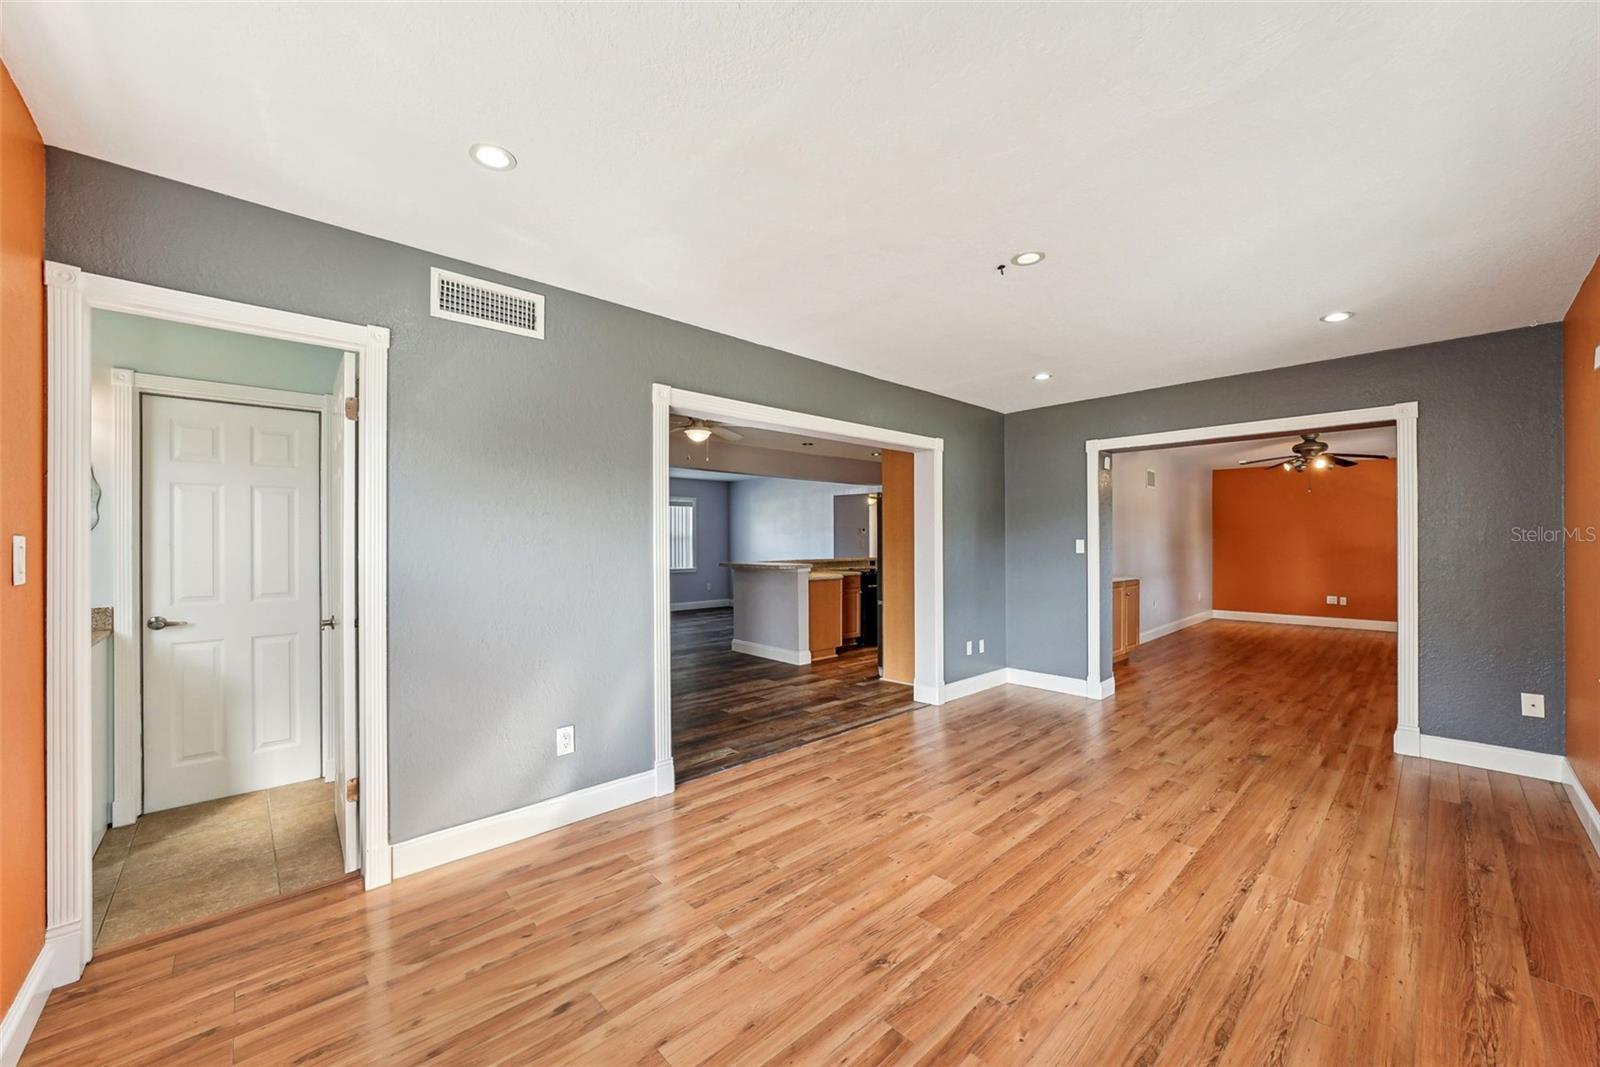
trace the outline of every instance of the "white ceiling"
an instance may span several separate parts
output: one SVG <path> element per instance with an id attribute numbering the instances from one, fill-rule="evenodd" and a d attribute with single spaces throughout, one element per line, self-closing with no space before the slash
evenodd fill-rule
<path id="1" fill-rule="evenodd" d="M 1600 244 L 1600 116 L 1596 4 L 912 5 L 6 4 L 0 49 L 49 143 L 995 408 L 1011 410 L 1560 319 Z M 491 174 L 466 160 L 472 141 L 501 142 L 522 159 L 515 172 Z M 1036 247 L 1046 262 L 996 276 L 994 265 Z M 1340 327 L 1316 321 L 1336 307 L 1358 312 Z"/>
<path id="2" fill-rule="evenodd" d="M 1216 443 L 1205 443 L 1166 449 L 1119 453 L 1116 462 L 1137 464 L 1140 457 L 1157 453 L 1178 458 L 1186 464 L 1203 469 L 1226 469 L 1238 466 L 1244 461 L 1291 455 L 1290 448 L 1301 440 L 1298 433 Z M 1393 457 L 1396 453 L 1396 428 L 1391 424 L 1381 426 L 1323 432 L 1318 438 L 1329 444 L 1333 452 L 1378 454 Z"/>
<path id="3" fill-rule="evenodd" d="M 729 423 L 728 427 L 743 436 L 739 444 L 749 447 L 807 455 L 857 459 L 881 464 L 880 450 L 871 447 L 810 436 L 804 436 L 742 426 Z"/>

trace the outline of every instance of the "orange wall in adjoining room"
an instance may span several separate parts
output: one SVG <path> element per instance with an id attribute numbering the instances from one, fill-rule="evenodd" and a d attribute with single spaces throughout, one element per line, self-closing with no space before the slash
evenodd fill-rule
<path id="1" fill-rule="evenodd" d="M 45 327 L 43 269 L 45 155 L 39 132 L 8 71 L 0 64 L 0 535 L 6 564 L 0 588 L 0 1013 L 10 1006 L 42 946 L 45 925 L 44 714 Z M 28 578 L 22 587 L 10 584 L 10 538 L 18 533 L 28 538 Z"/>
<path id="2" fill-rule="evenodd" d="M 1397 619 L 1397 550 L 1395 461 L 1374 459 L 1353 467 L 1295 473 L 1277 468 L 1214 471 L 1212 487 L 1213 561 L 1213 607 L 1222 610 L 1390 621 Z M 1346 606 L 1326 604 L 1326 595 L 1345 596 Z"/>
<path id="3" fill-rule="evenodd" d="M 1598 258 L 1564 318 L 1564 526 L 1581 534 L 1565 542 L 1566 754 L 1590 800 L 1600 806 L 1600 543 L 1584 539 L 1581 533 L 1600 526 L 1600 480 L 1595 473 L 1600 467 L 1600 370 L 1595 370 L 1596 350 L 1600 343 L 1600 262 Z"/>

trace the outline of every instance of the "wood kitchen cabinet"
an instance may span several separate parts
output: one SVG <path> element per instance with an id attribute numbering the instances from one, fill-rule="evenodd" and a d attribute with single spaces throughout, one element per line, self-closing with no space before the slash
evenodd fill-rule
<path id="1" fill-rule="evenodd" d="M 862 599 L 861 578 L 860 573 L 846 573 L 842 580 L 842 635 L 844 644 L 857 644 L 861 636 Z"/>
<path id="2" fill-rule="evenodd" d="M 1131 650 L 1139 644 L 1140 624 L 1140 584 L 1138 579 L 1120 579 L 1112 582 L 1112 650 L 1114 662 L 1125 659 Z"/>
<path id="3" fill-rule="evenodd" d="M 809 582 L 809 648 L 813 662 L 834 657 L 843 641 L 842 617 L 843 613 L 842 600 L 843 581 L 838 578 L 812 578 Z"/>

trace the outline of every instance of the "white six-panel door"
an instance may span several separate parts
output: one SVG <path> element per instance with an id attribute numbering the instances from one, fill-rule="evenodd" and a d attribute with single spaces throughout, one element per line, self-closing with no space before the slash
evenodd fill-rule
<path id="1" fill-rule="evenodd" d="M 320 424 L 316 413 L 146 395 L 142 410 L 142 493 L 144 637 L 144 810 L 148 812 L 318 777 L 321 773 L 320 646 Z"/>

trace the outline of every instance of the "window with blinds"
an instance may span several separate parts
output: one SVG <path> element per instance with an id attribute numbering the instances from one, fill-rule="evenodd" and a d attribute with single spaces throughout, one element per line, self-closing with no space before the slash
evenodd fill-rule
<path id="1" fill-rule="evenodd" d="M 695 498 L 671 498 L 669 506 L 669 562 L 671 571 L 695 571 L 694 533 L 695 523 Z"/>

